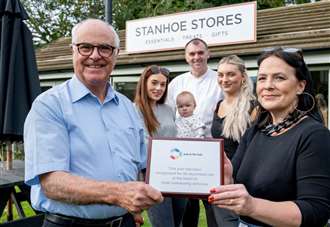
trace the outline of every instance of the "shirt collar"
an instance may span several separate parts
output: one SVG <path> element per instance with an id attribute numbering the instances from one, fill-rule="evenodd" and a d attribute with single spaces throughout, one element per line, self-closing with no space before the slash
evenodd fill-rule
<path id="1" fill-rule="evenodd" d="M 78 78 L 74 75 L 69 84 L 70 89 L 72 96 L 72 101 L 73 103 L 78 101 L 88 95 L 97 98 Z M 105 98 L 104 103 L 109 102 L 113 100 L 115 104 L 119 105 L 119 100 L 118 96 L 110 84 L 109 82 L 108 84 L 107 93 Z"/>

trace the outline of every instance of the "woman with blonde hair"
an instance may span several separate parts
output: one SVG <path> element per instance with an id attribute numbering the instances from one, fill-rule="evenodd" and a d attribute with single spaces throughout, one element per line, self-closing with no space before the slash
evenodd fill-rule
<path id="1" fill-rule="evenodd" d="M 177 131 L 175 121 L 175 114 L 171 108 L 164 103 L 166 98 L 169 78 L 169 70 L 165 68 L 155 65 L 147 66 L 141 75 L 137 85 L 135 98 L 134 102 L 138 112 L 144 124 L 146 142 L 149 137 L 176 137 Z M 186 199 L 171 198 L 167 197 L 162 203 L 152 207 L 148 210 L 148 215 L 153 227 L 179 227 L 181 222 L 186 204 Z"/>
<path id="2" fill-rule="evenodd" d="M 248 77 L 244 62 L 242 59 L 235 55 L 231 55 L 220 59 L 218 66 L 218 82 L 224 94 L 224 98 L 218 102 L 214 115 L 211 131 L 213 138 L 220 138 L 224 139 L 225 152 L 229 159 L 232 158 L 240 140 L 245 131 L 251 124 L 252 120 L 251 113 L 253 109 L 255 101 L 255 98 L 253 94 L 253 85 L 251 79 Z"/>
<path id="3" fill-rule="evenodd" d="M 218 82 L 224 94 L 224 98 L 218 102 L 215 111 L 211 129 L 212 137 L 215 138 L 220 138 L 224 139 L 224 147 L 226 155 L 230 159 L 232 158 L 238 146 L 240 140 L 246 129 L 251 125 L 252 119 L 251 115 L 255 98 L 253 94 L 253 85 L 251 79 L 248 77 L 244 61 L 236 55 L 231 55 L 220 59 L 218 66 Z M 213 207 L 215 218 L 218 226 L 234 227 L 238 225 L 238 217 L 234 213 L 227 210 L 216 207 Z"/>

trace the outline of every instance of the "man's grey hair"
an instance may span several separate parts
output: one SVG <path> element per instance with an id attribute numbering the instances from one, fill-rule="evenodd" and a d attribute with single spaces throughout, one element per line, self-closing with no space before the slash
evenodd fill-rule
<path id="1" fill-rule="evenodd" d="M 89 18 L 89 19 L 84 20 L 75 25 L 72 29 L 71 32 L 72 43 L 75 43 L 77 41 L 77 37 L 76 33 L 78 28 L 85 23 L 89 21 L 98 21 L 103 23 L 107 25 L 113 33 L 114 35 L 114 46 L 117 48 L 121 47 L 120 46 L 120 41 L 119 36 L 115 29 L 114 30 L 113 26 L 106 22 L 102 20 L 98 19 L 93 19 Z"/>

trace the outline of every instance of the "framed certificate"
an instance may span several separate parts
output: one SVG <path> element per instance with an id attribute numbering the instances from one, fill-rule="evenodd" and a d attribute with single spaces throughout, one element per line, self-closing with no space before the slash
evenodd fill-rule
<path id="1" fill-rule="evenodd" d="M 148 146 L 148 156 L 146 178 L 146 182 L 160 191 L 166 196 L 196 198 L 205 198 L 210 194 L 209 192 L 212 187 L 218 186 L 223 184 L 224 161 L 223 160 L 224 152 L 222 139 L 204 139 L 182 138 L 150 138 Z"/>

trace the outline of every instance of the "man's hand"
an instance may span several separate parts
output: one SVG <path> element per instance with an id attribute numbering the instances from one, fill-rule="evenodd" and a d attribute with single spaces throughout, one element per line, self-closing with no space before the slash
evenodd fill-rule
<path id="1" fill-rule="evenodd" d="M 145 209 L 147 209 L 152 206 L 163 201 L 163 198 L 160 192 L 147 184 L 140 182 L 127 182 L 125 183 L 118 183 L 117 188 L 118 186 L 118 190 L 116 193 L 116 197 L 115 201 L 116 205 L 117 205 L 126 209 L 132 214 L 141 213 Z"/>

